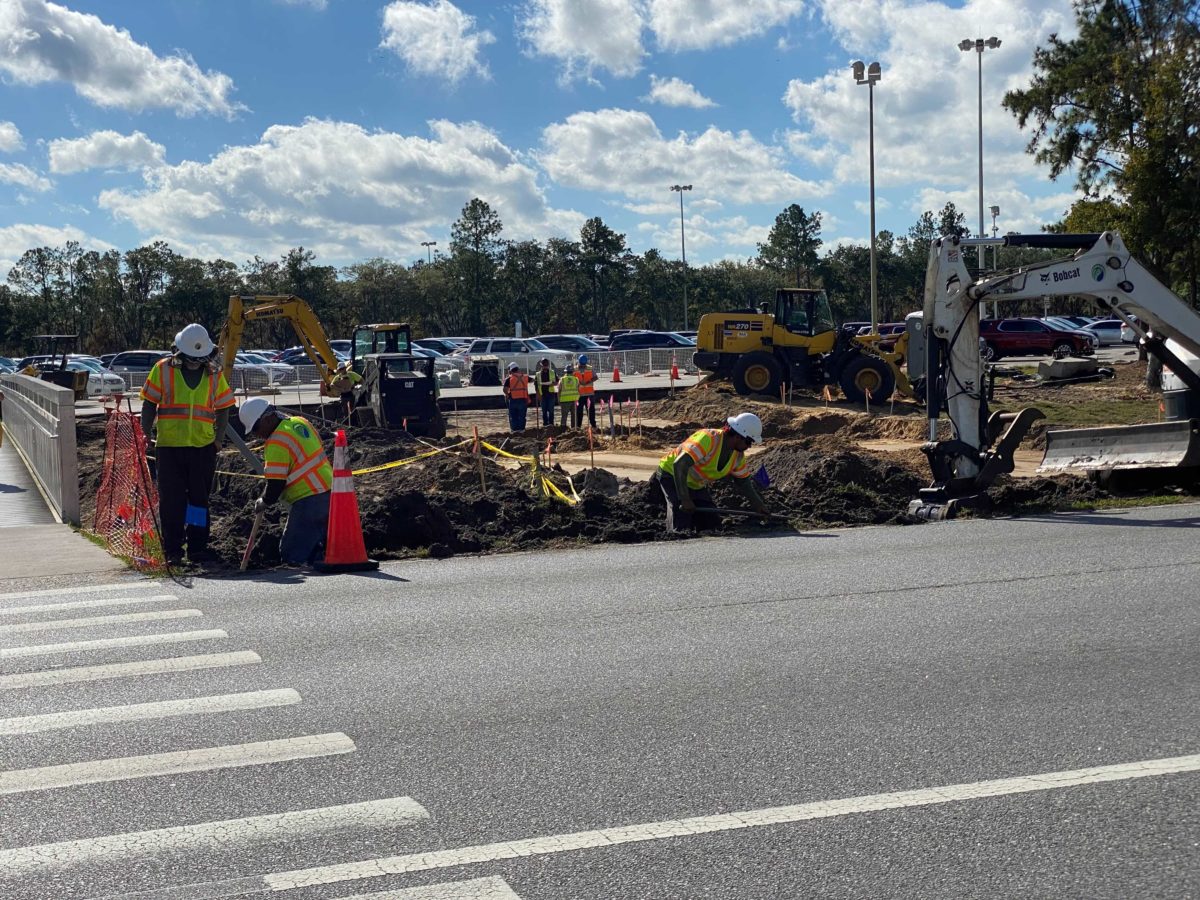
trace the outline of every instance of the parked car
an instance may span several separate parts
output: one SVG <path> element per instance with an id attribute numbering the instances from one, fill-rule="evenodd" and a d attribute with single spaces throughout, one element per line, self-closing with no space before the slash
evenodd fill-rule
<path id="1" fill-rule="evenodd" d="M 577 334 L 547 334 L 545 335 L 538 335 L 535 339 L 540 341 L 546 346 L 552 349 L 568 351 L 576 353 L 601 352 L 604 348 L 598 343 L 585 335 Z"/>
<path id="2" fill-rule="evenodd" d="M 496 356 L 500 359 L 503 367 L 515 363 L 526 371 L 533 371 L 541 358 L 547 358 L 556 369 L 560 369 L 568 363 L 574 363 L 577 355 L 571 352 L 551 349 L 535 339 L 505 338 L 498 337 L 475 339 L 461 355 L 477 356 L 486 355 Z"/>
<path id="3" fill-rule="evenodd" d="M 413 340 L 413 345 L 415 346 L 433 350 L 445 355 L 455 352 L 461 345 L 447 338 L 422 338 Z"/>
<path id="4" fill-rule="evenodd" d="M 334 351 L 350 355 L 352 348 L 352 340 L 339 339 L 329 341 L 330 346 Z"/>
<path id="5" fill-rule="evenodd" d="M 73 371 L 83 371 L 88 373 L 88 382 L 87 391 L 89 397 L 106 396 L 125 392 L 127 388 L 125 381 L 122 377 L 105 369 L 100 364 L 98 359 L 94 360 L 75 358 L 69 358 L 66 364 L 67 369 Z"/>
<path id="6" fill-rule="evenodd" d="M 0 357 L 0 374 L 11 374 L 17 371 L 13 361 L 6 357 Z"/>
<path id="7" fill-rule="evenodd" d="M 430 348 L 415 345 L 410 348 L 412 355 L 435 359 L 435 372 L 458 370 L 461 368 L 448 358 L 447 355 Z"/>
<path id="8" fill-rule="evenodd" d="M 1093 322 L 1081 329 L 1095 335 L 1100 346 L 1106 346 L 1121 343 L 1121 321 L 1117 319 L 1106 319 Z"/>
<path id="9" fill-rule="evenodd" d="M 1094 353 L 1098 342 L 1095 336 L 1084 331 L 1059 328 L 1035 318 L 1014 318 L 1010 319 L 984 319 L 980 324 L 981 352 L 986 360 L 994 362 L 1005 356 L 1030 355 L 1051 355 L 1058 358 L 1074 355 L 1084 356 Z"/>
<path id="10" fill-rule="evenodd" d="M 1121 332 L 1120 334 L 1122 343 L 1131 344 L 1136 344 L 1139 339 L 1137 332 L 1130 325 L 1122 323 Z"/>
<path id="11" fill-rule="evenodd" d="M 112 360 L 114 359 L 117 354 L 113 353 L 114 354 L 104 354 L 98 357 L 105 368 L 110 368 Z"/>
<path id="12" fill-rule="evenodd" d="M 254 373 L 267 384 L 272 383 L 282 385 L 291 383 L 296 380 L 296 372 L 294 366 L 284 363 L 272 362 L 267 357 L 248 351 L 240 351 L 235 355 L 234 371 L 235 375 L 240 370 L 249 373 Z"/>
<path id="13" fill-rule="evenodd" d="M 126 351 L 116 354 L 109 364 L 111 371 L 118 374 L 129 373 L 148 373 L 159 360 L 170 355 L 168 351 L 150 350 L 136 350 L 132 351 Z"/>
<path id="14" fill-rule="evenodd" d="M 695 348 L 696 343 L 673 332 L 660 332 L 640 331 L 618 335 L 613 338 L 609 348 L 612 352 L 631 350 L 654 349 Z"/>

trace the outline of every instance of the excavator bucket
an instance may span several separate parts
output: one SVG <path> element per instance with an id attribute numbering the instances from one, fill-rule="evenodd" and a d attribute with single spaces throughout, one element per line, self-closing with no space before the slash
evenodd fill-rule
<path id="1" fill-rule="evenodd" d="M 1048 431 L 1046 451 L 1038 474 L 1085 473 L 1090 471 L 1155 469 L 1200 466 L 1200 420 L 1186 419 L 1182 420 L 1139 425 L 1057 430 Z"/>

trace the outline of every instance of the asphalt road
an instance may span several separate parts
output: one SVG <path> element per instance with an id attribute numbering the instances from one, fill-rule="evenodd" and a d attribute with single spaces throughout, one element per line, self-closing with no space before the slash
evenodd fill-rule
<path id="1" fill-rule="evenodd" d="M 1186 897 L 1200 895 L 1200 593 L 1194 584 L 1200 505 L 1120 511 L 402 563 L 370 576 L 225 580 L 0 598 L 0 895 L 9 900 L 145 895 L 161 900 L 277 895 L 287 900 L 377 895 L 398 900 L 875 897 Z M 186 632 L 187 643 L 56 649 L 32 656 L 31 646 Z M 156 660 L 145 673 L 83 667 Z M 172 618 L 98 622 L 95 617 L 179 612 Z M 160 704 L 212 696 L 206 711 Z M 35 628 L 59 619 L 91 619 L 75 627 Z"/>

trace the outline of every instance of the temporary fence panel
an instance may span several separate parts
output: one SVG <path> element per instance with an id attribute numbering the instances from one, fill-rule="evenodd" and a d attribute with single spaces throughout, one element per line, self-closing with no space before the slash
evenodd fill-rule
<path id="1" fill-rule="evenodd" d="M 0 375 L 0 390 L 5 396 L 3 411 L 5 433 L 22 457 L 57 518 L 63 522 L 78 525 L 80 520 L 78 469 L 73 391 L 26 375 Z"/>
<path id="2" fill-rule="evenodd" d="M 156 565 L 163 561 L 157 521 L 158 499 L 156 487 L 149 473 L 145 451 L 145 442 L 138 415 L 118 410 L 107 412 L 105 453 L 101 484 L 97 494 L 93 531 L 104 540 L 111 553 L 128 558 L 141 565 Z"/>

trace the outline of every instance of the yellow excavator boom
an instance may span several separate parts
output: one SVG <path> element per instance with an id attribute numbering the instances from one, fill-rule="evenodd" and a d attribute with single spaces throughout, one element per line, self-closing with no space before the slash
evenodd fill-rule
<path id="1" fill-rule="evenodd" d="M 316 315 L 305 301 L 293 295 L 264 295 L 246 296 L 234 295 L 229 298 L 227 318 L 222 328 L 218 345 L 224 375 L 232 384 L 232 374 L 237 351 L 240 346 L 246 322 L 285 318 L 292 326 L 306 354 L 316 367 L 323 384 L 328 386 L 335 377 L 338 360 Z"/>

